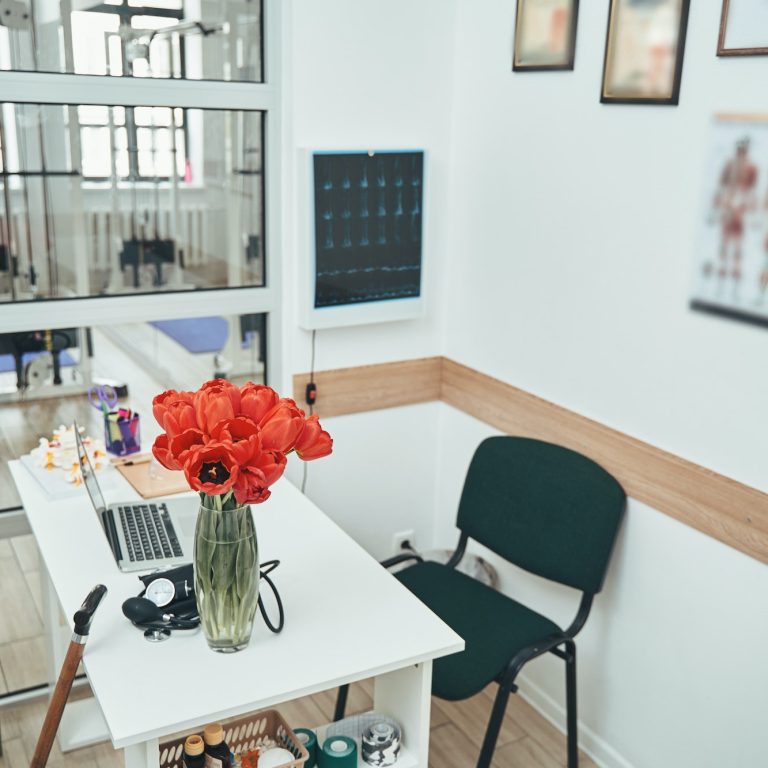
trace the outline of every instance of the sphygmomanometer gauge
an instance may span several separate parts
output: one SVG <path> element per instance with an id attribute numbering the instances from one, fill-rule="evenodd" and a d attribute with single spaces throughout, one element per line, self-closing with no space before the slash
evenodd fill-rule
<path id="1" fill-rule="evenodd" d="M 161 577 L 153 580 L 146 587 L 145 597 L 159 607 L 163 607 L 171 603 L 175 596 L 175 586 L 169 579 Z"/>

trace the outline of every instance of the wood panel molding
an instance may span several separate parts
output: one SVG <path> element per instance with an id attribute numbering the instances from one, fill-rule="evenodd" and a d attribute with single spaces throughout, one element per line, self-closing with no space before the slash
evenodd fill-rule
<path id="1" fill-rule="evenodd" d="M 314 375 L 318 387 L 317 410 L 321 415 L 333 416 L 436 400 L 441 400 L 503 432 L 551 441 L 579 451 L 598 462 L 617 478 L 630 496 L 758 560 L 768 563 L 768 495 L 703 467 L 449 359 L 437 357 L 321 372 Z M 308 374 L 294 376 L 294 389 L 297 402 L 303 402 Z"/>
<path id="2" fill-rule="evenodd" d="M 442 356 L 315 372 L 314 378 L 317 388 L 316 410 L 320 415 L 329 417 L 439 400 L 441 395 Z M 308 372 L 293 376 L 294 399 L 300 404 L 304 403 L 306 386 L 310 379 Z"/>

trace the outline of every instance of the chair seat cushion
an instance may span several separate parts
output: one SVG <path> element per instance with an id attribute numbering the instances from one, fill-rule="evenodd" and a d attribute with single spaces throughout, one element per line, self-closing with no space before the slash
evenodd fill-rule
<path id="1" fill-rule="evenodd" d="M 434 660 L 432 692 L 443 699 L 458 700 L 474 695 L 499 675 L 518 651 L 561 630 L 555 623 L 512 599 L 468 576 L 445 565 L 433 562 L 423 562 L 394 574 L 402 583 L 465 640 L 465 651 Z"/>

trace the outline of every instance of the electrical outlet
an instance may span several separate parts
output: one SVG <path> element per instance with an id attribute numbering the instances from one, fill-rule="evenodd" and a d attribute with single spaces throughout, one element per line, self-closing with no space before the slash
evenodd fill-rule
<path id="1" fill-rule="evenodd" d="M 392 550 L 393 554 L 401 554 L 404 550 L 404 544 L 408 544 L 411 548 L 415 549 L 416 545 L 414 532 L 412 529 L 394 533 L 392 541 Z"/>

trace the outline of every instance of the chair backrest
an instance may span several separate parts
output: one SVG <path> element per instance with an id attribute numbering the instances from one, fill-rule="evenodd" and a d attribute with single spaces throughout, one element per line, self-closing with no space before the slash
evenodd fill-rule
<path id="1" fill-rule="evenodd" d="M 509 436 L 487 438 L 477 448 L 468 471 L 458 510 L 457 525 L 465 533 L 509 561 L 537 575 L 592 593 L 600 591 L 626 503 L 626 494 L 615 478 L 589 458 L 564 447 L 533 439 Z"/>

